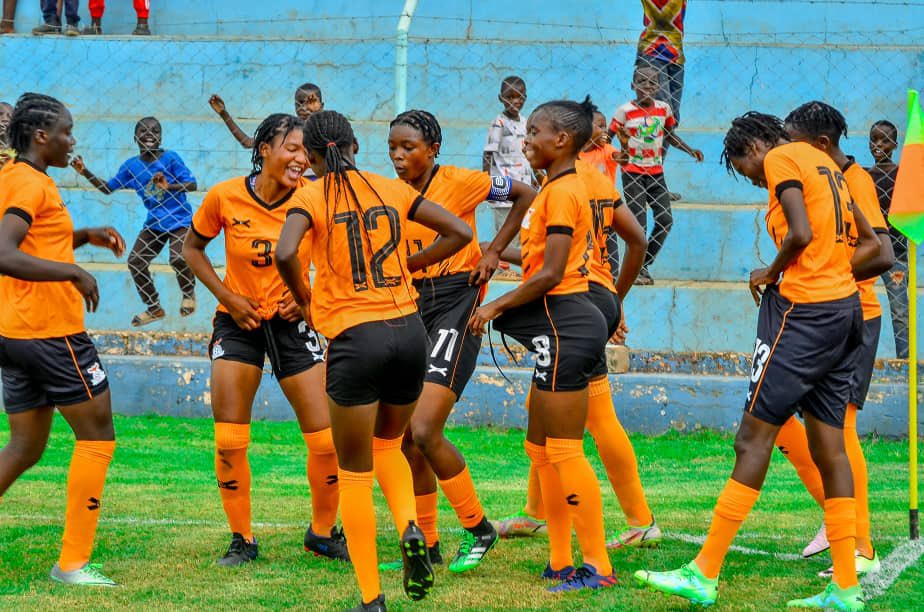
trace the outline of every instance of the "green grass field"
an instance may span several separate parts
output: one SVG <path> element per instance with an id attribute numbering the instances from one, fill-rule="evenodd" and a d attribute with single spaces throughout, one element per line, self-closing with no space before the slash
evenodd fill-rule
<path id="1" fill-rule="evenodd" d="M 355 605 L 359 597 L 350 567 L 306 555 L 301 544 L 310 509 L 304 469 L 305 448 L 294 423 L 254 423 L 250 455 L 254 478 L 253 505 L 261 558 L 249 566 L 225 571 L 214 565 L 230 539 L 214 482 L 212 421 L 146 417 L 116 419 L 119 443 L 104 497 L 94 561 L 103 563 L 105 572 L 124 585 L 116 590 L 71 589 L 52 584 L 46 576 L 57 555 L 62 528 L 66 471 L 72 445 L 72 435 L 59 417 L 43 460 L 9 490 L 0 505 L 0 607 L 22 609 L 178 609 L 276 609 L 295 606 L 339 610 Z M 402 594 L 399 573 L 383 574 L 383 585 L 391 609 L 684 609 L 683 602 L 633 587 L 629 576 L 636 568 L 671 569 L 691 559 L 699 548 L 693 539 L 706 533 L 713 504 L 730 471 L 733 458 L 730 437 L 707 433 L 633 438 L 650 503 L 667 537 L 660 549 L 611 555 L 622 585 L 602 592 L 565 596 L 549 596 L 538 576 L 547 560 L 545 538 L 502 540 L 480 569 L 460 577 L 438 568 L 436 586 L 427 600 L 413 604 Z M 788 599 L 821 591 L 826 584 L 814 574 L 828 566 L 828 557 L 804 560 L 794 558 L 820 525 L 821 514 L 782 457 L 777 452 L 761 498 L 735 543 L 748 550 L 730 552 L 724 569 L 717 609 L 780 609 Z M 527 469 L 520 431 L 456 429 L 450 434 L 466 455 L 489 517 L 499 517 L 522 507 Z M 874 538 L 883 559 L 907 537 L 907 444 L 870 438 L 865 443 L 870 472 Z M 877 610 L 920 609 L 924 564 L 919 561 L 902 573 L 886 592 L 869 603 Z M 380 558 L 397 558 L 396 537 L 383 500 L 377 493 Z M 589 442 L 588 448 L 602 480 L 609 532 L 623 526 L 618 505 Z M 449 506 L 441 500 L 442 549 L 451 556 L 458 542 L 457 524 Z M 0 443 L 6 439 L 6 424 L 0 425 Z"/>

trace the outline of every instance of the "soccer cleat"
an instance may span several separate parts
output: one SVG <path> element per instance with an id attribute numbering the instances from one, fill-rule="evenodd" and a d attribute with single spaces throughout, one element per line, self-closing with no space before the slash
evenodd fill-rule
<path id="1" fill-rule="evenodd" d="M 380 594 L 377 598 L 368 603 L 364 602 L 360 603 L 360 605 L 351 609 L 350 612 L 386 612 L 387 610 L 384 594 Z"/>
<path id="2" fill-rule="evenodd" d="M 872 559 L 866 558 L 856 551 L 855 558 L 855 564 L 856 572 L 858 577 L 863 575 L 876 573 L 881 570 L 881 564 L 878 555 L 875 551 Z M 832 579 L 834 572 L 833 564 L 831 567 L 818 573 L 818 577 Z"/>
<path id="3" fill-rule="evenodd" d="M 808 608 L 843 611 L 865 610 L 862 588 L 858 584 L 846 589 L 842 589 L 832 582 L 822 593 L 808 598 L 792 600 L 787 602 L 787 607 L 794 608 Z"/>
<path id="4" fill-rule="evenodd" d="M 119 586 L 116 582 L 101 573 L 100 569 L 100 565 L 87 563 L 82 567 L 72 571 L 63 571 L 57 563 L 51 568 L 50 577 L 52 581 L 68 585 L 83 586 L 114 587 Z"/>
<path id="5" fill-rule="evenodd" d="M 649 527 L 630 527 L 621 533 L 613 537 L 607 544 L 607 548 L 612 549 L 641 548 L 657 548 L 660 544 L 662 540 L 662 533 L 660 529 L 653 520 Z"/>
<path id="6" fill-rule="evenodd" d="M 638 584 L 660 592 L 684 598 L 695 604 L 706 607 L 715 603 L 717 596 L 718 579 L 707 579 L 693 560 L 691 562 L 677 570 L 662 572 L 652 572 L 645 570 L 635 571 L 634 578 Z"/>
<path id="7" fill-rule="evenodd" d="M 486 555 L 494 546 L 498 539 L 497 531 L 484 517 L 481 523 L 471 530 L 464 529 L 459 549 L 449 565 L 449 571 L 456 573 L 462 573 L 476 568 L 482 561 Z"/>
<path id="8" fill-rule="evenodd" d="M 441 554 L 439 542 L 436 542 L 433 546 L 428 548 L 428 555 L 432 566 L 433 565 L 442 565 L 444 562 L 443 558 Z M 403 560 L 396 560 L 398 561 L 383 562 L 378 565 L 380 571 L 398 571 L 403 569 Z"/>
<path id="9" fill-rule="evenodd" d="M 227 551 L 223 557 L 217 561 L 218 565 L 225 567 L 234 567 L 248 563 L 256 559 L 258 555 L 258 545 L 255 537 L 253 542 L 248 542 L 240 533 L 233 533 L 230 545 Z"/>
<path id="10" fill-rule="evenodd" d="M 547 565 L 541 576 L 543 579 L 561 581 L 568 580 L 576 572 L 575 567 L 570 565 L 558 570 L 553 570 L 549 562 Z"/>
<path id="11" fill-rule="evenodd" d="M 802 551 L 803 558 L 809 558 L 825 551 L 831 547 L 827 537 L 826 527 L 823 523 L 815 536 Z"/>
<path id="12" fill-rule="evenodd" d="M 423 533 L 414 521 L 410 521 L 401 539 L 401 548 L 403 560 L 404 572 L 403 584 L 405 592 L 410 599 L 417 601 L 425 598 L 434 582 L 434 574 Z"/>
<path id="13" fill-rule="evenodd" d="M 573 572 L 569 577 L 559 584 L 548 588 L 547 590 L 552 593 L 559 593 L 575 591 L 583 589 L 597 589 L 615 586 L 617 582 L 615 571 L 609 575 L 600 575 L 593 566 L 586 564 Z"/>
<path id="14" fill-rule="evenodd" d="M 309 525 L 304 536 L 304 548 L 306 552 L 311 552 L 318 556 L 349 562 L 350 558 L 343 530 L 336 527 L 331 528 L 330 537 L 320 536 L 314 533 Z"/>
<path id="15" fill-rule="evenodd" d="M 507 538 L 519 536 L 531 536 L 546 532 L 546 522 L 534 518 L 523 511 L 521 511 L 493 524 L 500 538 Z"/>

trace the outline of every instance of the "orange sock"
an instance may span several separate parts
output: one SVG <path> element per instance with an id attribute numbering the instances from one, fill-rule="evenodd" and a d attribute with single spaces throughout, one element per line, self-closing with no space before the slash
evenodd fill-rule
<path id="1" fill-rule="evenodd" d="M 588 411 L 586 427 L 593 437 L 610 482 L 629 524 L 636 527 L 652 525 L 653 519 L 639 476 L 636 454 L 626 433 L 616 416 L 608 377 L 590 381 L 588 392 Z"/>
<path id="2" fill-rule="evenodd" d="M 528 477 L 527 500 L 524 512 L 531 517 L 541 521 L 545 519 L 545 509 L 541 489 L 539 475 L 534 465 L 531 464 L 529 471 Z"/>
<path id="3" fill-rule="evenodd" d="M 307 475 L 311 491 L 312 514 L 311 525 L 312 530 L 316 535 L 328 536 L 336 521 L 339 497 L 338 484 L 338 464 L 330 427 L 322 430 L 303 434 L 308 451 L 307 466 Z"/>
<path id="4" fill-rule="evenodd" d="M 250 438 L 250 424 L 215 422 L 216 457 L 215 466 L 221 500 L 232 533 L 239 533 L 248 541 L 253 542 L 251 519 L 251 473 L 247 454 Z"/>
<path id="5" fill-rule="evenodd" d="M 116 446 L 115 441 L 93 441 L 77 440 L 74 447 L 67 480 L 67 506 L 62 546 L 58 562 L 60 568 L 64 571 L 72 571 L 80 568 L 89 562 L 93 548 L 98 521 L 102 494 L 106 478 L 106 474 Z"/>
<path id="6" fill-rule="evenodd" d="M 417 517 L 412 475 L 408 462 L 401 449 L 402 437 L 387 439 L 373 437 L 373 456 L 375 476 L 380 486 L 388 504 L 399 535 L 402 536 L 410 521 L 417 522 Z"/>
<path id="7" fill-rule="evenodd" d="M 868 472 L 864 454 L 860 442 L 857 430 L 857 406 L 851 403 L 847 408 L 844 429 L 846 451 L 850 463 L 853 476 L 856 513 L 856 548 L 863 557 L 870 558 L 874 557 L 874 549 L 871 542 L 870 529 L 870 517 L 868 501 Z"/>
<path id="8" fill-rule="evenodd" d="M 551 438 L 546 438 L 546 451 L 549 461 L 558 473 L 582 552 L 584 563 L 592 565 L 600 575 L 611 575 L 613 571 L 607 552 L 603 519 L 602 498 L 598 479 L 584 453 L 583 440 Z"/>
<path id="9" fill-rule="evenodd" d="M 415 497 L 415 502 L 418 521 L 418 525 L 423 533 L 428 547 L 432 547 L 438 543 L 439 537 L 437 524 L 438 514 L 438 493 L 434 492 L 429 494 L 419 495 Z"/>
<path id="10" fill-rule="evenodd" d="M 376 542 L 376 517 L 373 499 L 374 472 L 351 472 L 340 469 L 338 473 L 339 493 L 342 523 L 352 564 L 361 592 L 363 602 L 371 602 L 382 592 L 379 578 Z"/>
<path id="11" fill-rule="evenodd" d="M 826 527 L 833 567 L 833 582 L 841 588 L 850 588 L 858 583 L 855 564 L 856 536 L 856 523 L 855 498 L 830 498 L 825 500 L 825 513 L 824 520 Z"/>
<path id="12" fill-rule="evenodd" d="M 819 472 L 810 453 L 805 427 L 797 417 L 793 416 L 779 429 L 775 444 L 786 457 L 796 470 L 800 479 L 809 493 L 820 507 L 824 508 L 824 492 L 822 480 Z"/>
<path id="13" fill-rule="evenodd" d="M 474 486 L 467 464 L 460 473 L 450 479 L 439 481 L 439 485 L 455 511 L 463 527 L 470 528 L 477 526 L 484 519 L 484 512 Z"/>
<path id="14" fill-rule="evenodd" d="M 552 569 L 559 570 L 574 564 L 571 548 L 571 535 L 572 525 L 567 503 L 559 475 L 549 461 L 546 451 L 546 447 L 532 443 L 527 440 L 524 445 L 541 485 L 540 489 L 544 505 L 547 510 L 547 529 L 550 553 L 549 563 Z"/>
<path id="15" fill-rule="evenodd" d="M 738 530 L 759 496 L 759 491 L 746 486 L 730 478 L 718 499 L 714 511 L 713 518 L 707 538 L 695 561 L 704 576 L 711 579 L 717 578 L 728 550 Z"/>

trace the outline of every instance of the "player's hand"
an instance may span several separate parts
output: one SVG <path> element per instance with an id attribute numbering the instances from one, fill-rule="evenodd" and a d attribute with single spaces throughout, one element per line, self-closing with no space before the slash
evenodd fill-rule
<path id="1" fill-rule="evenodd" d="M 87 240 L 90 245 L 109 249 L 116 257 L 120 257 L 124 254 L 126 246 L 124 239 L 116 229 L 110 226 L 95 228 L 87 228 Z"/>
<path id="2" fill-rule="evenodd" d="M 763 291 L 762 287 L 776 283 L 779 277 L 772 275 L 769 267 L 754 269 L 750 274 L 750 279 L 749 284 L 751 293 L 755 302 L 759 307 Z"/>
<path id="3" fill-rule="evenodd" d="M 225 104 L 222 98 L 217 94 L 212 94 L 209 99 L 209 104 L 216 113 L 220 115 L 226 112 Z"/>
<path id="4" fill-rule="evenodd" d="M 287 295 L 283 300 L 279 302 L 277 313 L 285 321 L 293 323 L 302 320 L 302 315 L 299 307 L 292 297 L 291 295 Z"/>
<path id="5" fill-rule="evenodd" d="M 471 331 L 474 335 L 479 337 L 484 335 L 488 323 L 496 318 L 502 313 L 494 306 L 495 302 L 491 302 L 476 309 L 470 319 L 468 324 Z"/>
<path id="6" fill-rule="evenodd" d="M 630 330 L 626 323 L 624 310 L 622 310 L 619 324 L 616 330 L 610 340 L 611 343 L 618 345 L 625 345 L 628 334 Z"/>
<path id="7" fill-rule="evenodd" d="M 156 187 L 164 191 L 169 190 L 169 184 L 165 175 L 161 172 L 157 172 L 152 176 L 151 181 Z"/>
<path id="8" fill-rule="evenodd" d="M 88 312 L 92 313 L 96 311 L 99 303 L 99 294 L 97 282 L 94 277 L 85 270 L 74 264 L 74 277 L 70 280 L 83 298 Z"/>
<path id="9" fill-rule="evenodd" d="M 497 269 L 500 263 L 499 256 L 495 253 L 491 251 L 485 251 L 470 274 L 469 279 L 469 285 L 473 286 L 487 283 Z"/>
<path id="10" fill-rule="evenodd" d="M 71 167 L 79 174 L 83 176 L 86 171 L 86 167 L 82 157 L 78 155 L 73 158 L 70 163 Z"/>
<path id="11" fill-rule="evenodd" d="M 627 131 L 621 127 L 617 129 L 616 134 L 618 141 L 620 142 L 621 148 L 625 149 L 628 147 L 629 135 Z"/>
<path id="12" fill-rule="evenodd" d="M 617 164 L 621 165 L 625 165 L 628 163 L 629 159 L 628 153 L 624 150 L 618 150 L 613 153 L 613 159 Z"/>
<path id="13" fill-rule="evenodd" d="M 258 329 L 262 322 L 261 318 L 257 310 L 259 307 L 259 303 L 248 297 L 235 294 L 230 294 L 223 303 L 238 326 L 245 331 L 252 331 Z"/>
<path id="14" fill-rule="evenodd" d="M 704 155 L 702 151 L 698 149 L 694 149 L 691 151 L 691 155 L 695 158 L 698 163 L 700 163 L 704 161 Z"/>
<path id="15" fill-rule="evenodd" d="M 298 307 L 300 314 L 301 319 L 305 321 L 309 328 L 315 330 L 311 316 L 310 309 L 310 300 L 303 305 Z"/>

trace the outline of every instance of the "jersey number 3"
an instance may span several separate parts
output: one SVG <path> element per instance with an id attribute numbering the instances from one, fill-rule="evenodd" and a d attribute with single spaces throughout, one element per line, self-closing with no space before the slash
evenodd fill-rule
<path id="1" fill-rule="evenodd" d="M 397 249 L 400 239 L 400 218 L 397 210 L 388 206 L 375 206 L 360 214 L 356 211 L 348 211 L 336 213 L 333 218 L 335 224 L 345 224 L 354 288 L 356 292 L 365 291 L 369 289 L 364 251 L 364 240 L 371 243 L 370 232 L 377 230 L 380 222 L 386 223 L 391 236 L 373 253 L 369 262 L 369 269 L 374 287 L 379 288 L 399 286 L 401 276 L 389 276 L 384 273 L 384 263 Z M 380 221 L 380 217 L 386 218 Z"/>
<path id="2" fill-rule="evenodd" d="M 259 258 L 251 260 L 252 265 L 256 267 L 268 267 L 273 265 L 272 248 L 272 241 L 256 239 L 252 241 L 252 247 L 257 251 L 256 256 Z"/>

